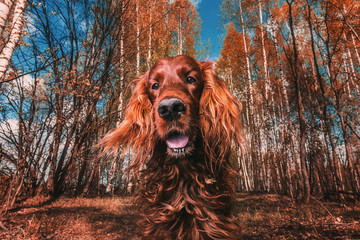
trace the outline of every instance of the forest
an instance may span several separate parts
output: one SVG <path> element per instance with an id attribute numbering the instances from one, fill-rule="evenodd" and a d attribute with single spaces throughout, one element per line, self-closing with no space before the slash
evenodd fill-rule
<path id="1" fill-rule="evenodd" d="M 62 196 L 76 197 L 127 196 L 132 194 L 142 182 L 130 172 L 125 171 L 132 157 L 118 158 L 99 157 L 99 149 L 95 147 L 103 136 L 122 121 L 124 109 L 132 90 L 131 81 L 146 71 L 159 58 L 178 55 L 188 55 L 202 61 L 215 61 L 215 70 L 225 81 L 229 89 L 242 103 L 241 119 L 246 141 L 243 150 L 233 149 L 232 164 L 238 175 L 235 180 L 237 193 L 258 193 L 277 194 L 307 205 L 317 199 L 345 202 L 359 202 L 360 196 L 360 2 L 353 0 L 282 0 L 278 1 L 248 0 L 221 0 L 221 25 L 216 27 L 226 29 L 219 58 L 208 59 L 212 47 L 200 38 L 202 22 L 197 7 L 189 0 L 33 0 L 0 0 L 0 210 L 4 213 L 11 211 L 20 203 L 41 195 L 56 199 Z"/>

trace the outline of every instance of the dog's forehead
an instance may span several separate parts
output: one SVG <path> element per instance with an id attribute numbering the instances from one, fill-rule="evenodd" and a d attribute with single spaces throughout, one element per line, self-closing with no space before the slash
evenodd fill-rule
<path id="1" fill-rule="evenodd" d="M 191 70 L 200 71 L 200 67 L 197 61 L 194 59 L 190 57 L 186 56 L 177 56 L 175 57 L 171 57 L 158 60 L 153 66 L 150 71 L 150 76 L 161 73 L 175 73 L 180 74 L 178 73 L 182 72 L 186 73 Z"/>

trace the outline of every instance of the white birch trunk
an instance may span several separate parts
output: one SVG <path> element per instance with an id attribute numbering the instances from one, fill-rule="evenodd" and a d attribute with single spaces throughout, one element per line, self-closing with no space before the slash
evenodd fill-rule
<path id="1" fill-rule="evenodd" d="M 179 13 L 179 18 L 178 33 L 178 55 L 182 55 L 183 51 L 182 53 L 183 46 L 182 31 L 182 20 L 180 10 Z"/>
<path id="2" fill-rule="evenodd" d="M 262 9 L 261 0 L 258 0 L 259 8 L 259 13 L 260 25 L 261 35 L 262 51 L 264 63 L 265 82 L 265 98 L 267 102 L 268 100 L 268 99 L 270 92 L 270 80 L 268 70 L 268 64 L 267 59 L 265 46 L 264 31 L 262 15 Z"/>
<path id="3" fill-rule="evenodd" d="M 0 37 L 2 37 L 3 31 L 5 27 L 7 21 L 9 17 L 10 10 L 12 9 L 13 5 L 14 2 L 11 0 L 2 0 L 0 3 Z"/>
<path id="4" fill-rule="evenodd" d="M 117 127 L 121 123 L 122 119 L 124 103 L 123 102 L 124 95 L 123 91 L 124 81 L 125 63 L 124 56 L 124 25 L 122 24 L 120 28 L 120 70 L 120 87 L 119 100 L 118 111 L 119 115 L 119 119 L 117 123 Z"/>
<path id="5" fill-rule="evenodd" d="M 124 83 L 125 64 L 124 55 L 124 26 L 123 23 L 120 27 L 120 89 L 119 98 L 118 111 L 119 117 L 117 123 L 117 127 L 121 124 L 123 116 L 124 96 L 124 87 L 123 89 Z M 117 158 L 113 158 L 111 164 L 111 166 L 109 172 L 108 180 L 106 188 L 106 193 L 110 193 L 113 194 L 114 192 L 114 181 L 116 177 L 115 175 L 117 167 Z M 122 13 L 124 9 L 123 7 L 122 11 Z M 137 4 L 136 7 L 138 6 Z"/>
<path id="6" fill-rule="evenodd" d="M 275 47 L 276 57 L 277 59 L 280 72 L 281 88 L 282 93 L 284 98 L 285 114 L 283 114 L 287 117 L 285 117 L 286 121 L 288 124 L 287 128 L 290 135 L 291 143 L 291 154 L 294 160 L 294 163 L 300 166 L 300 156 L 297 147 L 295 135 L 294 130 L 290 116 L 290 109 L 287 91 L 286 88 L 288 85 L 288 83 L 285 77 L 285 74 L 283 70 L 279 54 L 280 52 L 280 48 L 278 44 L 275 32 L 275 25 L 276 24 L 272 23 L 271 30 L 271 34 L 273 38 Z M 287 163 L 288 167 L 287 168 L 287 176 L 289 179 L 289 187 L 290 195 L 293 195 L 291 173 L 290 175 L 291 165 L 289 160 Z"/>
<path id="7" fill-rule="evenodd" d="M 249 101 L 250 101 L 249 105 L 248 118 L 250 125 L 254 124 L 253 128 L 254 132 L 253 133 L 249 132 L 248 133 L 250 139 L 249 143 L 250 147 L 250 151 L 254 148 L 255 148 L 255 144 L 252 140 L 254 137 L 251 135 L 255 134 L 257 128 L 256 126 L 257 122 L 257 118 L 254 114 L 253 106 L 254 108 L 253 91 L 252 80 L 251 75 L 250 62 L 247 45 L 246 38 L 245 24 L 244 23 L 242 7 L 242 1 L 240 0 L 239 1 L 240 16 L 242 27 L 243 38 L 244 46 L 244 50 L 246 58 L 247 73 L 248 87 Z M 252 156 L 251 152 L 249 154 L 249 158 L 250 162 L 253 162 Z M 254 122 L 252 119 L 255 118 Z M 261 162 L 261 159 L 258 160 Z"/>
<path id="8" fill-rule="evenodd" d="M 148 49 L 147 64 L 148 68 L 150 68 L 152 53 L 152 33 L 153 29 L 152 22 L 152 1 L 150 1 L 149 18 L 149 34 L 148 45 Z"/>
<path id="9" fill-rule="evenodd" d="M 117 167 L 117 158 L 113 158 L 112 160 L 111 167 L 109 171 L 110 177 L 109 175 L 106 189 L 106 193 L 114 194 L 114 185 L 115 175 Z"/>
<path id="10" fill-rule="evenodd" d="M 249 192 L 251 189 L 250 185 L 250 181 L 248 173 L 248 170 L 245 162 L 245 158 L 242 154 L 241 156 L 238 156 L 238 163 L 242 172 L 243 179 L 244 183 L 244 185 L 246 192 Z"/>
<path id="11" fill-rule="evenodd" d="M 0 54 L 0 82 L 4 82 L 5 74 L 6 72 L 11 58 L 14 50 L 16 46 L 20 39 L 23 20 L 23 13 L 26 5 L 26 1 L 24 0 L 18 0 L 16 3 L 13 17 L 13 21 L 10 35 L 8 40 L 5 45 Z"/>
<path id="12" fill-rule="evenodd" d="M 252 83 L 250 65 L 250 61 L 249 59 L 247 46 L 246 37 L 245 27 L 244 24 L 242 7 L 241 0 L 239 1 L 240 15 L 242 26 L 243 37 L 244 47 L 244 51 L 246 56 L 247 72 L 249 89 L 250 97 L 250 105 L 253 106 L 253 96 L 252 91 L 253 93 L 252 87 Z M 250 108 L 251 112 L 251 116 L 253 116 L 252 109 L 253 108 Z"/>
<path id="13" fill-rule="evenodd" d="M 355 39 L 353 32 L 351 35 L 352 37 L 352 41 L 354 48 L 356 56 L 358 60 L 358 64 L 360 65 L 360 57 L 357 45 L 356 46 Z"/>
<path id="14" fill-rule="evenodd" d="M 271 121 L 270 109 L 269 104 L 268 105 L 270 99 L 269 99 L 272 94 L 271 95 L 270 84 L 270 79 L 268 71 L 268 65 L 266 52 L 264 35 L 264 31 L 262 13 L 262 9 L 261 0 L 258 0 L 259 10 L 260 29 L 261 33 L 261 39 L 262 49 L 264 69 L 265 79 L 265 112 L 264 116 L 265 118 L 265 122 L 268 123 Z M 270 189 L 270 162 L 265 159 L 267 161 L 265 162 L 266 176 L 266 185 L 268 192 Z M 266 131 L 265 135 L 266 141 L 265 140 L 266 149 L 269 149 L 269 142 L 271 142 L 271 138 L 269 130 L 268 124 L 266 124 L 266 128 L 264 130 Z M 260 137 L 261 141 L 263 140 Z"/>
<path id="15" fill-rule="evenodd" d="M 354 79 L 355 77 L 356 79 L 356 74 L 354 63 L 351 55 L 350 48 L 348 47 L 346 47 L 346 58 L 349 62 L 350 68 L 349 75 L 350 73 L 350 80 L 352 84 L 355 88 L 355 92 L 356 92 L 358 96 L 360 92 L 359 86 Z M 348 41 L 345 33 L 344 32 L 344 37 L 346 42 Z M 359 56 L 358 54 L 356 46 L 355 48 L 356 52 L 358 58 L 359 60 Z M 346 85 L 349 87 L 349 84 Z M 353 39 L 353 34 L 352 37 Z M 359 62 L 360 64 L 360 59 Z M 353 40 L 354 42 L 354 39 Z"/>
<path id="16" fill-rule="evenodd" d="M 139 2 L 140 1 L 136 0 L 136 33 L 136 50 L 137 48 L 136 57 L 136 73 L 137 77 L 139 75 L 140 63 L 140 37 L 139 14 Z"/>

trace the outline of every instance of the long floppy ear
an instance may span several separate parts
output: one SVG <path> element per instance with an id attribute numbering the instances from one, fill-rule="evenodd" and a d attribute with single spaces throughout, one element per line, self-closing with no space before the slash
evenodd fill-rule
<path id="1" fill-rule="evenodd" d="M 103 147 L 103 154 L 109 152 L 113 155 L 118 154 L 119 147 L 122 147 L 122 155 L 124 156 L 126 152 L 131 151 L 131 161 L 130 168 L 134 167 L 137 171 L 141 168 L 147 158 L 152 152 L 154 141 L 152 138 L 154 130 L 154 126 L 152 118 L 153 114 L 152 115 L 153 108 L 145 88 L 145 84 L 148 73 L 147 73 L 134 81 L 135 85 L 133 92 L 125 111 L 124 119 L 118 127 L 113 131 L 109 133 L 99 142 L 99 146 Z"/>
<path id="2" fill-rule="evenodd" d="M 208 62 L 201 63 L 204 81 L 204 88 L 200 102 L 200 121 L 202 136 L 205 143 L 205 152 L 212 163 L 211 168 L 212 170 L 214 163 L 217 167 L 225 160 L 229 159 L 231 147 L 234 143 L 241 147 L 244 142 L 244 140 L 240 118 L 241 104 L 230 92 L 226 86 L 225 82 L 221 78 L 217 76 L 212 68 L 212 63 Z"/>

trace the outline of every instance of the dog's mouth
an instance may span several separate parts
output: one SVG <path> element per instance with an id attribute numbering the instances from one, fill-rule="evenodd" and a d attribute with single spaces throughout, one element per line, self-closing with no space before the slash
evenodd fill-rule
<path id="1" fill-rule="evenodd" d="M 166 140 L 165 140 L 168 150 L 173 154 L 182 154 L 186 153 L 189 149 L 191 145 L 189 136 L 185 134 L 181 133 L 177 131 L 173 131 L 168 134 L 167 133 Z"/>

